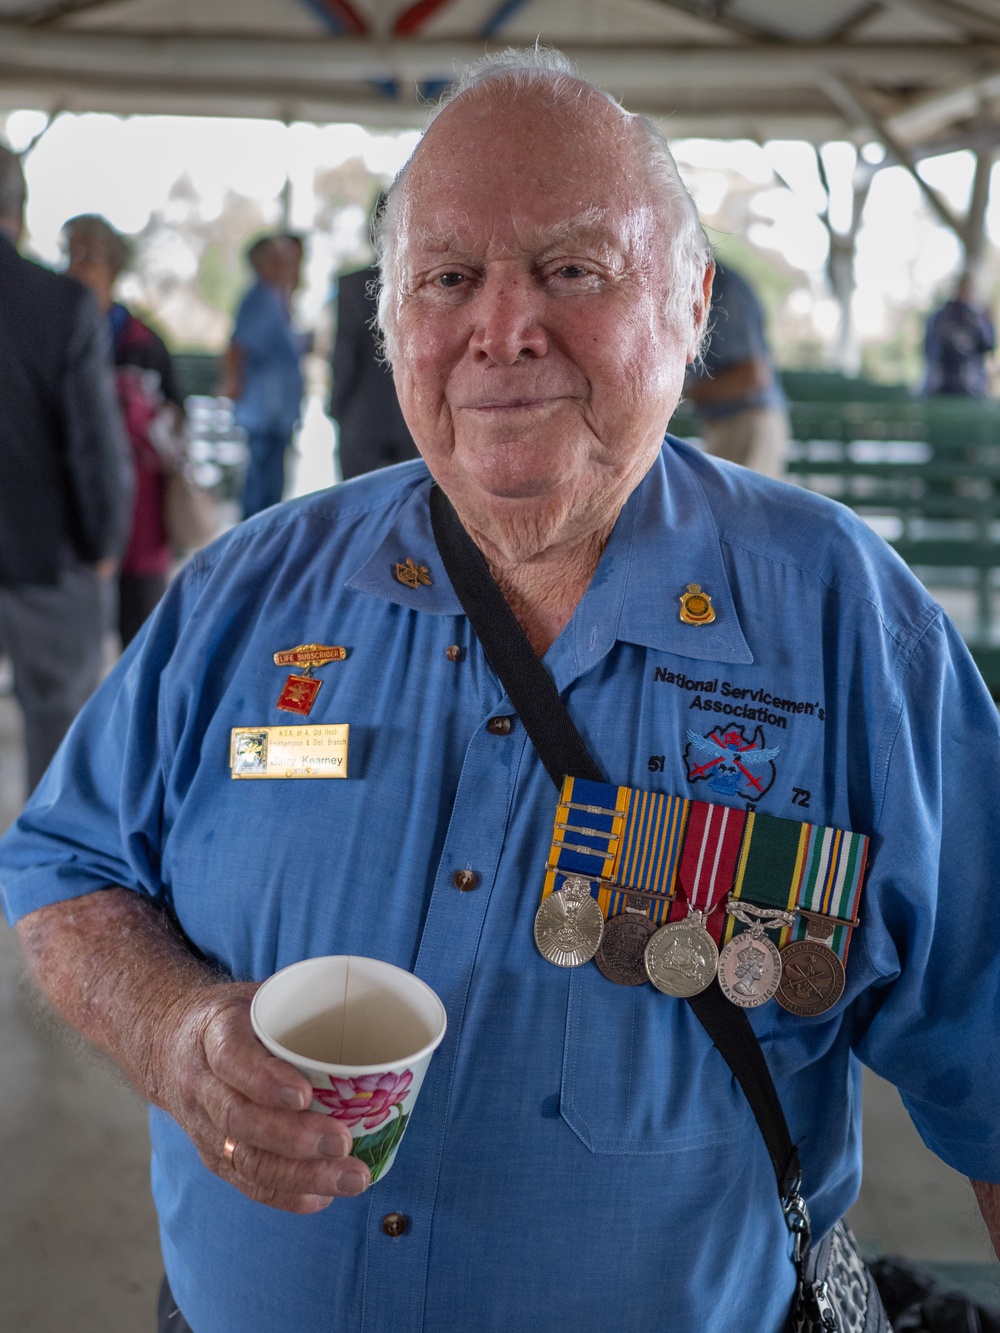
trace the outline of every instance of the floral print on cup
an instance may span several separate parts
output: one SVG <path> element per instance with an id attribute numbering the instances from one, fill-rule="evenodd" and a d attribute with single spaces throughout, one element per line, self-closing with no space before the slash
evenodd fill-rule
<path id="1" fill-rule="evenodd" d="M 353 1128 L 360 1123 L 367 1129 L 374 1129 L 386 1121 L 394 1108 L 404 1101 L 412 1083 L 412 1074 L 409 1069 L 399 1074 L 387 1073 L 346 1078 L 331 1077 L 332 1088 L 326 1089 L 314 1088 L 315 1098 L 327 1109 L 328 1113 Z"/>

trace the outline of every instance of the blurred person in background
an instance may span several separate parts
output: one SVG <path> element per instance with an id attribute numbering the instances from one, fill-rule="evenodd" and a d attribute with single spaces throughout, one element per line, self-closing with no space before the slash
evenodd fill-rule
<path id="1" fill-rule="evenodd" d="M 308 349 L 308 339 L 294 329 L 290 307 L 300 276 L 303 249 L 300 237 L 285 234 L 259 238 L 246 253 L 256 277 L 241 301 L 236 316 L 231 342 L 225 357 L 222 393 L 235 400 L 235 421 L 247 431 L 249 455 L 242 500 L 244 519 L 281 501 L 285 479 L 285 456 L 299 415 L 303 390 L 301 358 Z"/>
<path id="2" fill-rule="evenodd" d="M 130 533 L 118 576 L 118 628 L 123 649 L 129 644 L 166 589 L 172 554 L 167 534 L 165 500 L 167 471 L 172 462 L 171 442 L 182 432 L 184 411 L 170 355 L 161 338 L 122 304 L 114 300 L 114 285 L 133 257 L 127 241 L 101 216 L 81 215 L 70 219 L 64 226 L 69 274 L 91 290 L 107 319 L 113 352 L 119 404 L 132 452 L 136 483 Z"/>
<path id="3" fill-rule="evenodd" d="M 337 456 L 340 474 L 343 480 L 419 456 L 402 414 L 391 368 L 382 354 L 376 330 L 378 269 L 372 265 L 339 277 L 336 292 L 336 331 L 332 357 L 332 388 L 329 411 L 338 426 Z M 380 193 L 373 205 L 369 227 L 370 235 L 374 236 L 385 202 L 385 193 Z"/>
<path id="4" fill-rule="evenodd" d="M 956 395 L 983 399 L 990 393 L 986 359 L 995 349 L 994 325 L 985 306 L 976 300 L 972 275 L 966 271 L 961 277 L 953 297 L 930 315 L 925 332 L 924 349 L 927 366 L 922 392 L 926 395 Z"/>
<path id="5" fill-rule="evenodd" d="M 683 394 L 696 411 L 705 448 L 712 454 L 776 478 L 783 477 L 788 447 L 789 429 L 785 400 L 766 337 L 763 310 L 749 283 L 735 271 L 717 262 L 712 289 L 712 318 L 709 338 L 702 357 L 690 367 Z"/>
<path id="6" fill-rule="evenodd" d="M 23 712 L 28 790 L 34 789 L 77 712 L 98 684 L 103 666 L 103 636 L 110 617 L 111 581 L 127 535 L 132 484 L 128 453 L 114 399 L 106 327 L 91 294 L 80 283 L 27 261 L 16 252 L 23 230 L 25 184 L 19 158 L 0 146 L 0 596 L 0 649 L 12 662 L 15 695 Z"/>

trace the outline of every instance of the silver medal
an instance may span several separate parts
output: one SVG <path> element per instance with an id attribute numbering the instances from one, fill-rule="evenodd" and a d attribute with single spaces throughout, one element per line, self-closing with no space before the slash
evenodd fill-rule
<path id="1" fill-rule="evenodd" d="M 757 907 L 751 904 L 729 900 L 726 911 L 751 929 L 735 937 L 722 949 L 718 967 L 719 985 L 728 1000 L 742 1008 L 753 1008 L 763 1004 L 775 994 L 781 981 L 782 965 L 778 949 L 765 934 L 765 928 L 794 924 L 794 914 L 777 909 Z"/>
<path id="2" fill-rule="evenodd" d="M 726 945 L 719 958 L 719 984 L 726 997 L 733 1003 L 744 1008 L 757 1007 L 771 998 L 777 990 L 781 977 L 781 962 L 779 952 L 761 929 L 759 935 L 754 930 L 740 934 Z"/>
<path id="3" fill-rule="evenodd" d="M 716 974 L 719 960 L 718 948 L 702 923 L 701 913 L 693 912 L 686 919 L 662 926 L 650 940 L 645 951 L 645 964 L 647 973 L 654 986 L 663 993 L 680 998 L 696 995 L 708 987 Z"/>
<path id="4" fill-rule="evenodd" d="M 547 961 L 562 967 L 576 967 L 592 959 L 600 946 L 604 930 L 604 921 L 600 908 L 590 893 L 590 881 L 580 876 L 569 876 L 560 890 L 554 892 L 542 902 L 536 914 L 534 925 L 535 942 L 540 952 Z"/>

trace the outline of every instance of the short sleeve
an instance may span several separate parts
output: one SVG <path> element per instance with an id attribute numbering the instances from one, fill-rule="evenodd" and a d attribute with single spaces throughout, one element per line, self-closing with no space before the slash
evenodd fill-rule
<path id="1" fill-rule="evenodd" d="M 168 591 L 160 606 L 72 726 L 42 781 L 18 820 L 0 842 L 0 897 L 9 924 L 38 908 L 113 886 L 123 887 L 159 900 L 165 895 L 159 870 L 168 796 L 166 778 L 172 739 L 183 726 L 186 707 L 183 697 L 168 705 L 161 684 L 175 654 L 180 630 L 200 585 L 199 572 L 190 565 Z"/>
<path id="2" fill-rule="evenodd" d="M 957 632 L 942 613 L 921 636 L 908 662 L 885 758 L 885 785 L 858 937 L 875 979 L 856 1006 L 855 1051 L 872 1069 L 896 1085 L 925 1143 L 954 1168 L 976 1178 L 1000 1181 L 1000 829 L 996 765 L 1000 744 L 997 709 Z"/>

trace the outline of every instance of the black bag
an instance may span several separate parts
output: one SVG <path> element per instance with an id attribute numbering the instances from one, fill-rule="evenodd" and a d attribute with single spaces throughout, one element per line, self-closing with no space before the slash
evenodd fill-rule
<path id="1" fill-rule="evenodd" d="M 716 982 L 687 1001 L 732 1071 L 748 1100 L 774 1166 L 782 1209 L 793 1240 L 793 1257 L 799 1281 L 785 1333 L 892 1333 L 878 1294 L 849 1229 L 841 1222 L 814 1249 L 811 1244 L 808 1209 L 802 1194 L 799 1160 L 764 1055 L 746 1013 L 726 1000 Z M 490 574 L 480 551 L 466 532 L 444 492 L 434 484 L 429 500 L 434 538 L 448 576 L 491 665 L 504 686 L 542 762 L 558 789 L 566 775 L 602 782 L 606 780 L 575 727 L 553 683 Z"/>
<path id="2" fill-rule="evenodd" d="M 801 1267 L 796 1295 L 787 1328 L 790 1333 L 891 1333 L 890 1325 L 872 1274 L 862 1257 L 853 1234 L 842 1220 L 814 1247 L 809 1250 Z"/>

